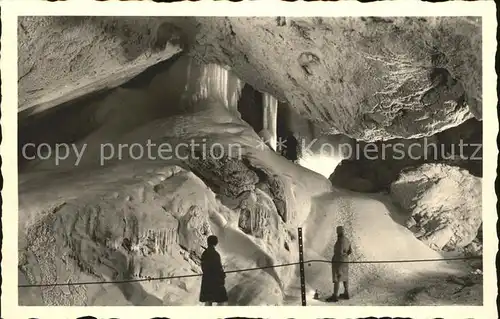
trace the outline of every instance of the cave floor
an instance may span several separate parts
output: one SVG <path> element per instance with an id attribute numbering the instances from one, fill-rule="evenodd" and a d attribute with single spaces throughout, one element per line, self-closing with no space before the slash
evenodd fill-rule
<path id="1" fill-rule="evenodd" d="M 460 284 L 456 282 L 451 282 L 444 277 L 441 278 L 438 277 L 416 283 L 411 281 L 402 285 L 391 286 L 381 281 L 372 283 L 362 289 L 351 295 L 350 300 L 343 300 L 341 299 L 337 302 L 325 302 L 326 298 L 330 297 L 333 289 L 333 283 L 330 291 L 319 291 L 319 299 L 314 299 L 314 289 L 309 288 L 309 292 L 306 296 L 307 306 L 427 306 L 432 305 L 436 306 L 455 305 L 482 305 L 482 278 L 472 284 Z M 301 299 L 300 284 L 290 286 L 284 299 L 284 306 L 295 306 L 301 304 Z M 343 287 L 341 286 L 339 293 L 343 293 Z"/>

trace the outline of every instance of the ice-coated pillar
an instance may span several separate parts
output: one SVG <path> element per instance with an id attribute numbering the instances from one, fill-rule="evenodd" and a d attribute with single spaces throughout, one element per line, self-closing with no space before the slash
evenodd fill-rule
<path id="1" fill-rule="evenodd" d="M 167 105 L 170 109 L 177 108 L 183 111 L 189 104 L 210 100 L 232 112 L 237 114 L 237 105 L 244 83 L 234 74 L 228 68 L 215 64 L 207 64 L 188 56 L 184 56 L 177 59 L 169 69 L 155 77 L 150 85 L 149 91 L 158 105 Z"/>
<path id="2" fill-rule="evenodd" d="M 263 93 L 263 130 L 267 130 L 270 136 L 268 143 L 272 149 L 276 151 L 277 147 L 277 121 L 278 103 L 276 98 L 268 93 Z"/>
<path id="3" fill-rule="evenodd" d="M 201 75 L 198 81 L 199 87 L 197 94 L 199 99 L 208 98 L 215 99 L 221 103 L 225 108 L 232 112 L 237 112 L 237 103 L 240 96 L 243 85 L 243 82 L 236 77 L 231 71 L 219 65 L 213 64 L 203 64 L 201 67 Z"/>

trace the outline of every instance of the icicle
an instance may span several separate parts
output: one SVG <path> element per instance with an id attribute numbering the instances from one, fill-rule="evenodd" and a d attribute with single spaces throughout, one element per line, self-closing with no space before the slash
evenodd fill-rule
<path id="1" fill-rule="evenodd" d="M 277 116 L 278 104 L 276 98 L 268 93 L 263 93 L 263 128 L 267 130 L 271 135 L 269 143 L 273 150 L 276 150 L 277 146 Z"/>
<path id="2" fill-rule="evenodd" d="M 238 108 L 238 101 L 241 95 L 242 90 L 244 85 L 244 82 L 239 79 L 239 78 L 229 71 L 228 70 L 227 76 L 228 74 L 228 80 L 227 101 L 229 110 L 234 113 L 239 115 Z"/>
<path id="3" fill-rule="evenodd" d="M 207 99 L 215 99 L 221 103 L 225 108 L 232 112 L 237 112 L 237 105 L 244 83 L 227 69 L 217 64 L 198 64 L 194 61 L 190 61 L 189 65 L 187 69 L 188 75 L 188 82 L 186 86 L 186 94 L 192 99 L 196 101 Z"/>

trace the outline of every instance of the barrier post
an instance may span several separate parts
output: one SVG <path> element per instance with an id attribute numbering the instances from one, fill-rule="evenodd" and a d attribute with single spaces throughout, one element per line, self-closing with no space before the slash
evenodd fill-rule
<path id="1" fill-rule="evenodd" d="M 304 265 L 303 246 L 302 229 L 300 226 L 298 229 L 299 256 L 299 264 L 300 276 L 301 292 L 301 296 L 302 306 L 306 306 L 306 297 L 305 276 Z"/>

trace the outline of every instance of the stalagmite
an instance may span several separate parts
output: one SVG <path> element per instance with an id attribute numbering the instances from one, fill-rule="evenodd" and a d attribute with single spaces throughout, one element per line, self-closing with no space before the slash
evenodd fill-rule
<path id="1" fill-rule="evenodd" d="M 275 151 L 277 148 L 277 116 L 278 106 L 277 99 L 268 93 L 263 93 L 263 130 L 267 130 L 270 135 L 270 140 L 266 141 Z"/>

